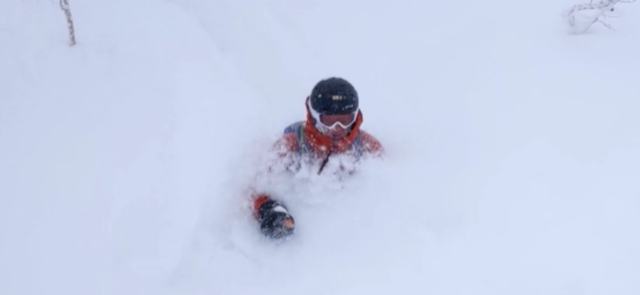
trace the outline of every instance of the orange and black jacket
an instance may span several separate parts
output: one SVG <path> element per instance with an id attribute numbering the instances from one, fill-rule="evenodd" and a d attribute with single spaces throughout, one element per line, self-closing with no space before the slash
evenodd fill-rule
<path id="1" fill-rule="evenodd" d="M 363 119 L 363 114 L 359 111 L 356 120 L 349 134 L 344 138 L 333 141 L 319 132 L 315 127 L 311 115 L 307 111 L 307 120 L 295 123 L 285 128 L 283 136 L 275 143 L 275 150 L 282 151 L 281 156 L 285 156 L 290 153 L 298 153 L 306 156 L 310 156 L 318 159 L 322 159 L 318 173 L 321 173 L 323 168 L 326 163 L 330 159 L 331 155 L 344 154 L 348 153 L 356 157 L 367 155 L 378 157 L 382 155 L 383 151 L 381 143 L 372 135 L 360 129 Z M 257 193 L 252 196 L 253 200 L 253 211 L 255 217 L 261 206 L 272 198 L 264 193 Z"/>

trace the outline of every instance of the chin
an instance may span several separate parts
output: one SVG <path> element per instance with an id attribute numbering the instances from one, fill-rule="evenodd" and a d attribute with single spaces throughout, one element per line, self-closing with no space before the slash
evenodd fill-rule
<path id="1" fill-rule="evenodd" d="M 350 132 L 347 130 L 327 130 L 329 131 L 320 132 L 322 133 L 327 137 L 331 139 L 332 140 L 338 140 L 344 138 L 348 136 Z"/>
<path id="2" fill-rule="evenodd" d="M 342 134 L 338 135 L 330 135 L 329 137 L 334 140 L 338 140 L 343 138 L 346 137 L 347 134 Z"/>

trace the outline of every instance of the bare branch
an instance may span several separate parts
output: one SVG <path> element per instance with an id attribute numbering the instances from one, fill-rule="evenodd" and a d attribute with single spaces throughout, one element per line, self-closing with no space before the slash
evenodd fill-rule
<path id="1" fill-rule="evenodd" d="M 591 0 L 588 4 L 582 4 L 573 6 L 572 8 L 565 13 L 565 17 L 569 23 L 571 27 L 583 27 L 582 30 L 578 29 L 579 33 L 583 33 L 589 29 L 594 23 L 599 23 L 608 28 L 614 30 L 611 25 L 604 21 L 609 15 L 609 13 L 614 11 L 614 6 L 619 3 L 631 3 L 637 0 L 600 0 L 600 2 L 595 3 Z M 576 17 L 581 17 L 584 21 L 580 23 L 576 22 Z"/>
<path id="2" fill-rule="evenodd" d="M 74 24 L 72 18 L 70 7 L 68 1 L 69 0 L 60 0 L 60 6 L 63 11 L 64 11 L 67 21 L 69 33 L 70 41 L 70 46 L 74 46 L 76 43 Z"/>

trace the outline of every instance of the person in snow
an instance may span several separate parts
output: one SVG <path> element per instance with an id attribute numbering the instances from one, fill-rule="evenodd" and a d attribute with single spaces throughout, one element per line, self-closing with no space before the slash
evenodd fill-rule
<path id="1" fill-rule="evenodd" d="M 359 99 L 357 91 L 351 83 L 342 78 L 334 77 L 319 81 L 306 99 L 306 105 L 307 113 L 306 120 L 294 123 L 285 128 L 283 136 L 276 142 L 275 148 L 281 158 L 294 154 L 298 155 L 297 159 L 304 159 L 318 166 L 318 174 L 322 173 L 324 167 L 333 155 L 348 155 L 357 159 L 365 155 L 381 156 L 383 152 L 382 144 L 372 135 L 360 129 L 363 119 L 363 114 L 359 107 Z M 280 202 L 276 198 L 265 193 L 255 192 L 251 194 L 253 215 L 259 223 L 262 234 L 272 238 L 280 238 L 290 236 L 294 231 L 294 219 L 285 205 Z"/>

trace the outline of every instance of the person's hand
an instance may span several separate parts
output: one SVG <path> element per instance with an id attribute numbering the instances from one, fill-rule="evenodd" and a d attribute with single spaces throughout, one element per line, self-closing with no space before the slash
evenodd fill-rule
<path id="1" fill-rule="evenodd" d="M 289 213 L 286 207 L 271 199 L 262 205 L 259 211 L 259 219 L 261 232 L 268 237 L 278 239 L 287 237 L 293 234 L 295 226 L 294 218 Z"/>

